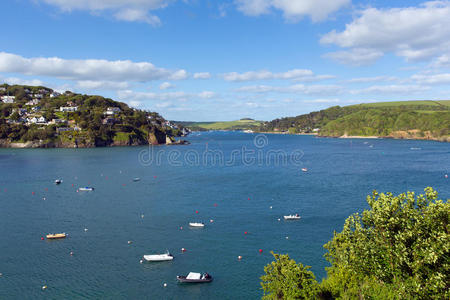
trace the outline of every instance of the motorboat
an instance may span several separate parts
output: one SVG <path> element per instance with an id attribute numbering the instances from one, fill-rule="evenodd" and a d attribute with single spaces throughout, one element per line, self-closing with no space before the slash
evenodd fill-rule
<path id="1" fill-rule="evenodd" d="M 57 179 L 53 182 L 57 185 L 58 185 L 62 183 L 62 180 L 61 179 Z"/>
<path id="2" fill-rule="evenodd" d="M 135 182 L 137 182 L 141 180 L 141 179 L 137 177 L 132 180 Z"/>
<path id="3" fill-rule="evenodd" d="M 309 170 L 307 168 L 303 168 L 301 169 L 303 172 L 307 172 Z"/>
<path id="4" fill-rule="evenodd" d="M 163 254 L 159 254 L 145 255 L 143 257 L 144 260 L 148 262 L 152 262 L 167 261 L 173 260 L 174 257 L 173 256 L 168 250 L 167 252 Z"/>
<path id="5" fill-rule="evenodd" d="M 294 214 L 296 215 L 288 215 L 284 216 L 284 219 L 287 220 L 299 220 L 301 218 L 299 214 Z"/>
<path id="6" fill-rule="evenodd" d="M 66 233 L 57 233 L 55 234 L 47 234 L 46 237 L 48 239 L 59 239 L 66 238 L 67 234 L 66 236 Z"/>
<path id="7" fill-rule="evenodd" d="M 177 280 L 181 283 L 207 283 L 212 281 L 213 280 L 212 276 L 207 273 L 202 274 L 200 273 L 191 272 L 186 276 L 177 276 Z"/>
<path id="8" fill-rule="evenodd" d="M 93 191 L 96 189 L 93 187 L 81 187 L 77 190 L 82 191 Z"/>
<path id="9" fill-rule="evenodd" d="M 206 225 L 205 224 L 201 222 L 191 222 L 190 221 L 189 226 L 193 227 L 197 227 L 202 228 Z"/>

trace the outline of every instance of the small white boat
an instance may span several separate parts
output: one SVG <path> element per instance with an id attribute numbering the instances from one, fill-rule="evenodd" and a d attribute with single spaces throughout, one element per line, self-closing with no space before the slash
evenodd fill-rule
<path id="1" fill-rule="evenodd" d="M 77 190 L 82 191 L 93 191 L 96 190 L 92 187 L 81 187 Z"/>
<path id="2" fill-rule="evenodd" d="M 174 257 L 173 256 L 168 250 L 166 253 L 162 254 L 144 255 L 143 258 L 146 261 L 151 262 L 168 261 L 173 260 Z"/>
<path id="3" fill-rule="evenodd" d="M 307 172 L 309 170 L 307 168 L 303 168 L 301 169 L 303 172 Z"/>
<path id="4" fill-rule="evenodd" d="M 296 215 L 288 215 L 284 216 L 284 219 L 287 220 L 299 220 L 301 217 L 300 218 L 299 214 L 294 214 Z"/>
<path id="5" fill-rule="evenodd" d="M 62 183 L 62 180 L 61 179 L 57 179 L 53 182 L 57 185 L 58 185 Z"/>
<path id="6" fill-rule="evenodd" d="M 132 180 L 135 182 L 137 182 L 141 180 L 141 179 L 137 177 Z"/>
<path id="7" fill-rule="evenodd" d="M 181 283 L 207 283 L 212 281 L 213 280 L 212 276 L 207 273 L 201 274 L 202 273 L 191 272 L 186 276 L 177 276 L 177 280 Z"/>
<path id="8" fill-rule="evenodd" d="M 191 222 L 190 221 L 189 226 L 193 227 L 197 227 L 201 228 L 205 226 L 205 224 L 200 222 Z"/>

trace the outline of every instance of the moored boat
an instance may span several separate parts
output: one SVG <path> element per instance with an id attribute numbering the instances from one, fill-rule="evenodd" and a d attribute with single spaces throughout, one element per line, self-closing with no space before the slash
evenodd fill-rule
<path id="1" fill-rule="evenodd" d="M 168 250 L 167 252 L 163 254 L 159 254 L 145 255 L 143 257 L 144 260 L 148 262 L 152 262 L 167 261 L 173 260 L 174 257 L 173 256 Z"/>
<path id="2" fill-rule="evenodd" d="M 66 238 L 67 234 L 66 236 L 66 233 L 58 233 L 56 234 L 47 234 L 46 237 L 48 239 L 59 239 Z"/>
<path id="3" fill-rule="evenodd" d="M 307 172 L 309 170 L 307 168 L 303 168 L 301 169 L 303 172 Z"/>
<path id="4" fill-rule="evenodd" d="M 62 183 L 62 180 L 61 179 L 57 179 L 53 182 L 57 185 L 58 185 Z"/>
<path id="5" fill-rule="evenodd" d="M 141 180 L 141 179 L 137 177 L 132 180 L 135 182 L 137 182 Z"/>
<path id="6" fill-rule="evenodd" d="M 177 276 L 177 280 L 182 283 L 207 283 L 212 281 L 213 280 L 212 276 L 207 273 L 202 274 L 200 273 L 191 272 L 186 276 Z"/>
<path id="7" fill-rule="evenodd" d="M 296 214 L 294 215 L 288 215 L 284 216 L 284 219 L 287 220 L 297 220 L 301 218 L 299 215 L 300 214 Z"/>
<path id="8" fill-rule="evenodd" d="M 190 221 L 189 226 L 193 227 L 197 227 L 201 228 L 205 226 L 204 223 L 200 222 L 191 222 Z"/>
<path id="9" fill-rule="evenodd" d="M 93 187 L 81 187 L 77 190 L 82 191 L 93 191 L 96 189 Z"/>

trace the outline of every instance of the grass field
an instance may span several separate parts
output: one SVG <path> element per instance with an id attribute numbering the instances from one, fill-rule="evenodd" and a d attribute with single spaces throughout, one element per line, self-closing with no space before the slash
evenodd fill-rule
<path id="1" fill-rule="evenodd" d="M 372 107 L 389 107 L 410 106 L 421 106 L 419 105 L 428 106 L 435 106 L 437 107 L 442 106 L 446 106 L 450 108 L 450 100 L 441 100 L 437 101 L 431 100 L 420 100 L 416 101 L 400 101 L 384 102 L 370 103 L 366 103 L 355 105 L 353 106 Z"/>

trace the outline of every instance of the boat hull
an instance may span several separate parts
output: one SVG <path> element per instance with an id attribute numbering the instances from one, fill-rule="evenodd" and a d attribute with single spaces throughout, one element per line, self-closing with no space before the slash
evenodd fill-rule
<path id="1" fill-rule="evenodd" d="M 169 261 L 173 260 L 173 256 L 158 257 L 153 255 L 144 255 L 143 258 L 145 261 L 150 262 L 156 262 Z"/>
<path id="2" fill-rule="evenodd" d="M 208 283 L 213 281 L 213 278 L 197 279 L 187 279 L 186 276 L 177 276 L 177 280 L 181 283 Z"/>
<path id="3" fill-rule="evenodd" d="M 66 234 L 64 233 L 60 234 L 50 234 L 46 235 L 46 238 L 49 239 L 61 239 L 66 238 Z"/>

